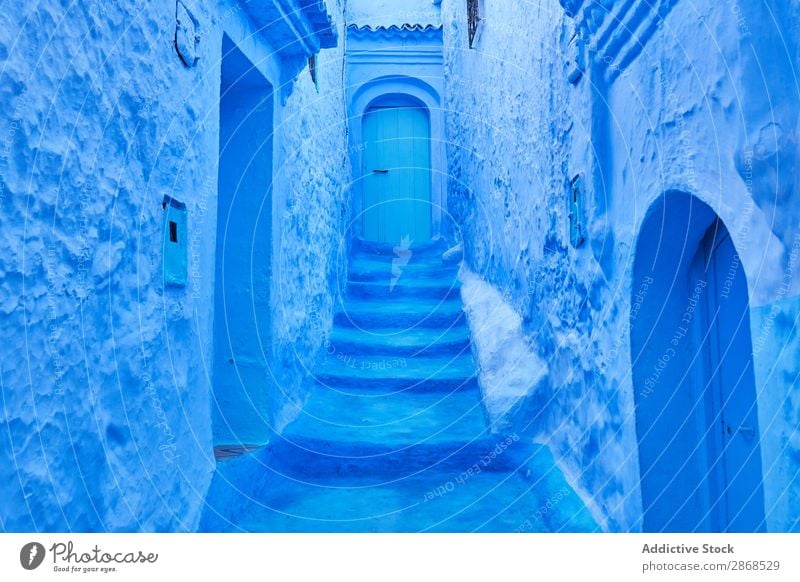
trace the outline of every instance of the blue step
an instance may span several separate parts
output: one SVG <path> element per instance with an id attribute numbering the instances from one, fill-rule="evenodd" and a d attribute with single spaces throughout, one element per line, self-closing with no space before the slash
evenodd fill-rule
<path id="1" fill-rule="evenodd" d="M 220 462 L 199 528 L 203 531 L 338 531 L 348 532 L 393 531 L 591 531 L 597 528 L 588 511 L 567 484 L 548 449 L 534 445 L 515 435 L 513 439 L 491 434 L 484 413 L 460 291 L 457 265 L 443 265 L 441 256 L 448 246 L 441 240 L 404 248 L 355 240 L 349 266 L 349 282 L 334 319 L 334 326 L 321 363 L 307 375 L 307 400 L 296 418 L 260 450 Z"/>
<path id="2" fill-rule="evenodd" d="M 457 284 L 460 265 L 443 264 L 441 257 L 425 257 L 414 254 L 410 254 L 403 257 L 394 256 L 362 255 L 350 261 L 348 269 L 348 277 L 350 281 L 382 281 L 389 282 L 393 281 L 397 284 L 409 281 L 432 281 L 447 285 Z"/>
<path id="3" fill-rule="evenodd" d="M 375 392 L 449 392 L 476 389 L 477 385 L 474 365 L 471 353 L 448 357 L 437 357 L 431 358 L 421 357 L 407 358 L 400 356 L 363 356 L 329 355 L 323 363 L 313 374 L 320 385 L 350 391 L 359 390 Z"/>
<path id="4" fill-rule="evenodd" d="M 371 355 L 388 355 L 401 357 L 432 356 L 454 356 L 460 354 L 469 354 L 471 350 L 469 333 L 466 325 L 457 325 L 451 328 L 424 328 L 420 327 L 408 330 L 378 329 L 367 331 L 349 327 L 337 327 L 333 330 L 327 350 L 328 357 Z"/>
<path id="5" fill-rule="evenodd" d="M 443 286 L 450 286 L 458 283 L 458 272 L 450 269 L 445 269 L 440 265 L 436 266 L 415 264 L 405 266 L 399 274 L 392 271 L 391 265 L 371 261 L 353 265 L 348 272 L 348 281 L 353 282 L 377 282 L 389 285 L 394 280 L 396 284 L 423 280 Z"/>
<path id="6" fill-rule="evenodd" d="M 396 301 L 369 300 L 346 302 L 342 309 L 334 315 L 334 326 L 353 327 L 363 329 L 409 329 L 417 327 L 430 328 L 451 328 L 456 325 L 465 323 L 464 315 L 461 302 L 455 299 L 440 300 Z"/>
<path id="7" fill-rule="evenodd" d="M 444 437 L 449 440 L 457 439 L 468 441 L 485 435 L 487 428 L 478 391 L 443 393 L 377 393 L 369 391 L 342 391 L 329 387 L 317 386 L 313 390 L 307 403 L 300 415 L 287 429 L 287 433 L 321 437 L 329 440 L 362 442 L 369 441 L 383 445 L 404 446 L 421 441 Z"/>
<path id="8" fill-rule="evenodd" d="M 364 239 L 353 239 L 351 247 L 351 260 L 366 256 L 389 257 L 397 256 L 395 251 L 400 245 L 400 240 L 396 243 L 381 243 L 363 240 Z M 413 241 L 407 247 L 414 255 L 422 257 L 440 259 L 442 255 L 450 246 L 444 239 L 439 238 L 428 241 L 420 242 Z"/>
<path id="9" fill-rule="evenodd" d="M 390 280 L 350 281 L 347 288 L 348 296 L 351 300 L 380 298 L 389 300 L 420 299 L 460 299 L 460 284 L 457 280 L 451 281 L 425 280 L 417 282 L 411 282 L 407 279 L 402 279 L 400 283 Z"/>
<path id="10" fill-rule="evenodd" d="M 515 469 L 513 456 L 492 455 L 498 446 L 498 438 L 488 437 L 477 439 L 471 442 L 435 440 L 409 444 L 403 447 L 395 447 L 367 441 L 363 442 L 353 441 L 342 442 L 290 434 L 270 447 L 273 455 L 270 467 L 283 475 L 315 481 L 331 478 L 357 480 L 366 486 L 374 486 L 394 480 L 407 478 L 431 471 L 442 472 L 462 471 L 486 459 L 485 471 L 503 472 Z"/>
<path id="11" fill-rule="evenodd" d="M 569 485 L 546 447 L 534 445 L 528 463 L 513 466 L 506 471 L 493 470 L 480 459 L 476 463 L 455 469 L 435 468 L 401 478 L 387 476 L 383 481 L 373 478 L 362 479 L 352 474 L 332 474 L 307 477 L 284 474 L 274 464 L 275 452 L 261 451 L 250 456 L 220 464 L 211 486 L 199 529 L 206 532 L 579 532 L 597 531 L 597 525 L 577 494 Z"/>

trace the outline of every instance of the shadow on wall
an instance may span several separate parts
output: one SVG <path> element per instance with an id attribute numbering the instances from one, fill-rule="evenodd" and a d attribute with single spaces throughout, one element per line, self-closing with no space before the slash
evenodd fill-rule
<path id="1" fill-rule="evenodd" d="M 668 192 L 651 207 L 643 223 L 637 245 L 631 307 L 631 343 L 645 531 L 727 531 L 750 532 L 765 530 L 762 473 L 746 275 L 727 229 L 711 208 L 688 193 Z"/>
<path id="2" fill-rule="evenodd" d="M 270 342 L 270 299 L 272 216 L 273 87 L 227 36 L 223 37 L 220 97 L 220 143 L 215 284 L 214 341 L 214 445 L 264 444 L 269 438 L 268 395 L 272 382 L 267 360 Z"/>

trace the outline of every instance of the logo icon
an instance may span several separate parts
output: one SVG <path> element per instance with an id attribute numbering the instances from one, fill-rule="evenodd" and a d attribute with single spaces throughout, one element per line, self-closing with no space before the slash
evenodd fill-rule
<path id="1" fill-rule="evenodd" d="M 20 562 L 23 568 L 27 570 L 33 570 L 39 567 L 42 563 L 46 554 L 44 546 L 37 542 L 31 542 L 24 545 L 20 552 Z"/>
<path id="2" fill-rule="evenodd" d="M 392 261 L 392 278 L 390 284 L 390 292 L 392 292 L 397 284 L 405 268 L 409 263 L 413 255 L 413 253 L 410 247 L 413 243 L 410 236 L 406 235 L 401 238 L 400 244 L 393 249 L 396 256 Z"/>

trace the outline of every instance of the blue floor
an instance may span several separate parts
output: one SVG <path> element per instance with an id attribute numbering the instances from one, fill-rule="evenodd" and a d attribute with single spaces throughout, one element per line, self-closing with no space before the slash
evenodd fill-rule
<path id="1" fill-rule="evenodd" d="M 359 244 L 350 262 L 347 298 L 335 317 L 334 328 L 325 360 L 314 373 L 310 398 L 301 415 L 264 449 L 219 463 L 199 529 L 203 531 L 295 532 L 541 531 L 594 531 L 597 525 L 556 466 L 547 448 L 489 432 L 482 408 L 468 332 L 460 298 L 457 265 L 442 265 L 442 246 L 432 244 L 415 250 L 406 265 L 388 248 Z"/>

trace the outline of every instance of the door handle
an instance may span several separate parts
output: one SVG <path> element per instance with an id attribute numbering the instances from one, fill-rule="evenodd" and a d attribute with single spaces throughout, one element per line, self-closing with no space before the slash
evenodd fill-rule
<path id="1" fill-rule="evenodd" d="M 755 428 L 749 425 L 740 425 L 737 432 L 751 437 L 755 435 Z"/>
<path id="2" fill-rule="evenodd" d="M 741 434 L 748 437 L 752 437 L 755 436 L 755 427 L 748 425 L 741 425 L 735 429 L 730 425 L 728 425 L 728 434 Z"/>
<path id="3" fill-rule="evenodd" d="M 374 172 L 373 173 L 385 174 L 389 172 L 389 170 L 387 169 L 376 169 L 372 171 Z"/>

